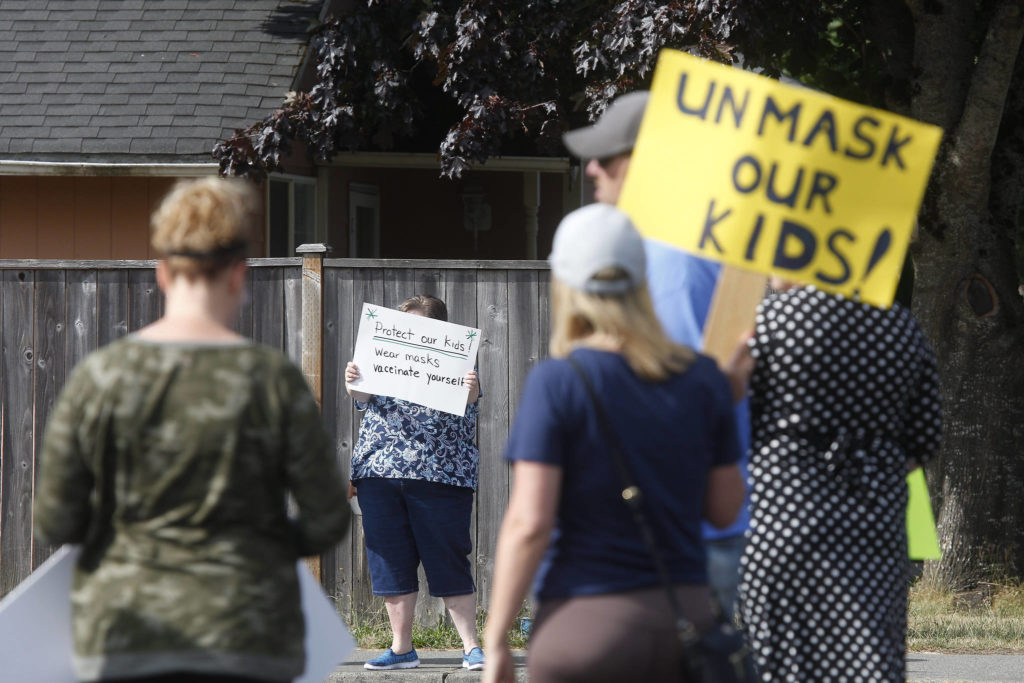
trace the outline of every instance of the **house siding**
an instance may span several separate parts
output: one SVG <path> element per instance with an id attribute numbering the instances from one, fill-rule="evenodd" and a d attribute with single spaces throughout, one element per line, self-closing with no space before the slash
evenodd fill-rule
<path id="1" fill-rule="evenodd" d="M 150 216 L 177 180 L 173 178 L 108 177 L 1 176 L 0 181 L 0 259 L 149 259 L 157 257 L 149 246 Z M 256 256 L 264 255 L 263 235 L 261 230 L 257 237 L 258 243 L 251 253 Z"/>

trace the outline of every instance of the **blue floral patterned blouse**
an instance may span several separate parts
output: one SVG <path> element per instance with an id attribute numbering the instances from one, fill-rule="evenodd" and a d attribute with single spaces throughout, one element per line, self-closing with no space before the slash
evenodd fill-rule
<path id="1" fill-rule="evenodd" d="M 462 417 L 395 398 L 373 395 L 367 403 L 355 401 L 357 409 L 365 411 L 352 458 L 351 479 L 355 481 L 365 478 L 399 478 L 416 479 L 475 489 L 478 484 L 479 451 L 474 441 L 479 408 L 478 401 L 468 405 Z"/>

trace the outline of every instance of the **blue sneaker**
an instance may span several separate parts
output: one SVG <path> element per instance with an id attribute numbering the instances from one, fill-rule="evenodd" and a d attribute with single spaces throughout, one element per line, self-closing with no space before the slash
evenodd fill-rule
<path id="1" fill-rule="evenodd" d="M 462 664 L 463 668 L 472 671 L 483 670 L 485 661 L 483 650 L 479 647 L 473 647 L 468 654 L 464 652 Z"/>
<path id="2" fill-rule="evenodd" d="M 401 655 L 395 654 L 390 648 L 379 656 L 364 663 L 364 668 L 370 670 L 380 670 L 409 669 L 418 667 L 420 663 L 415 649 L 410 650 L 409 652 Z"/>

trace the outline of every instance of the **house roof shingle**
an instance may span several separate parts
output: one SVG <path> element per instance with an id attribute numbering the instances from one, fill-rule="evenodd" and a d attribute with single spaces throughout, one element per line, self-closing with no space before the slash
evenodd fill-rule
<path id="1" fill-rule="evenodd" d="M 322 0 L 33 0 L 4 0 L 0 5 L 0 161 L 96 161 L 117 163 L 208 162 L 213 144 L 276 110 L 293 85 L 304 57 L 311 23 L 319 16 Z"/>

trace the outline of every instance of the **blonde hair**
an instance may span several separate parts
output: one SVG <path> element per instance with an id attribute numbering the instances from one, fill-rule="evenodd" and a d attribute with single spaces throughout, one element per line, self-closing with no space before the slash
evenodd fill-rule
<path id="1" fill-rule="evenodd" d="M 696 353 L 690 348 L 673 343 L 666 335 L 655 314 L 649 294 L 645 284 L 624 294 L 589 294 L 571 288 L 552 275 L 551 286 L 551 305 L 552 327 L 549 353 L 556 358 L 565 358 L 585 338 L 596 333 L 607 334 L 621 343 L 621 352 L 634 372 L 643 379 L 651 381 L 663 381 L 672 374 L 685 371 L 696 358 Z M 626 276 L 619 268 L 611 268 L 598 272 L 594 278 L 613 280 Z"/>
<path id="2" fill-rule="evenodd" d="M 151 221 L 152 230 L 151 245 L 165 259 L 172 276 L 184 275 L 190 279 L 198 277 L 211 278 L 228 266 L 245 259 L 249 243 L 253 236 L 259 209 L 258 197 L 253 185 L 244 181 L 211 177 L 177 183 L 153 214 Z"/>

